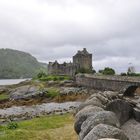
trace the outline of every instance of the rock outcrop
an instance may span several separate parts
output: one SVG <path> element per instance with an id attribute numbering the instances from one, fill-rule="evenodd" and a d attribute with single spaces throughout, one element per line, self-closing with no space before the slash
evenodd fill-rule
<path id="1" fill-rule="evenodd" d="M 27 85 L 26 86 L 22 86 L 15 89 L 10 93 L 10 99 L 12 100 L 27 99 L 38 97 L 40 97 L 44 96 L 45 92 L 46 91 L 42 91 L 38 88 L 40 87 Z"/>
<path id="2" fill-rule="evenodd" d="M 73 112 L 74 109 L 79 106 L 80 103 L 81 105 L 81 102 L 71 102 L 59 103 L 55 103 L 51 102 L 53 103 L 44 103 L 39 105 L 25 106 L 14 106 L 10 108 L 0 109 L 0 124 L 5 123 L 10 121 L 8 120 L 12 121 L 16 121 L 29 119 L 37 117 L 46 115 L 59 114 L 63 114 Z"/>

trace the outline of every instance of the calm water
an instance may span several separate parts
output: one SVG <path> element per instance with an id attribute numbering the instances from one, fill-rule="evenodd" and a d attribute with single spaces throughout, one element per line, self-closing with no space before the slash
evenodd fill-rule
<path id="1" fill-rule="evenodd" d="M 23 81 L 28 80 L 26 79 L 0 79 L 0 85 L 8 85 L 17 84 Z"/>

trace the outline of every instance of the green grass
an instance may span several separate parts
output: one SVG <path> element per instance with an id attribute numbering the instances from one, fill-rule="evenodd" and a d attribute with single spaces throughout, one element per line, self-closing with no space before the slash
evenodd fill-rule
<path id="1" fill-rule="evenodd" d="M 76 140 L 75 136 L 76 136 L 73 130 L 73 118 L 71 114 L 67 114 L 63 115 L 57 115 L 45 117 L 37 118 L 30 120 L 29 120 L 18 122 L 18 128 L 13 130 L 7 128 L 9 127 L 6 126 L 0 126 L 0 140 L 54 140 L 58 138 L 61 138 L 65 140 Z M 62 132 L 66 130 L 66 134 L 65 132 Z M 66 127 L 67 129 L 64 128 Z M 59 135 L 60 133 L 60 137 Z M 56 134 L 58 135 L 55 135 Z M 63 135 L 65 136 L 62 136 Z M 75 138 L 72 138 L 73 137 Z"/>
<path id="2" fill-rule="evenodd" d="M 54 75 L 43 75 L 39 77 L 37 77 L 38 80 L 43 81 L 61 81 L 68 80 L 72 79 L 68 76 Z"/>
<path id="3" fill-rule="evenodd" d="M 59 96 L 59 89 L 55 88 L 51 87 L 53 88 L 48 88 L 48 93 L 46 93 L 47 97 L 53 98 Z"/>
<path id="4" fill-rule="evenodd" d="M 4 100 L 9 98 L 9 95 L 5 94 L 7 93 L 4 93 L 0 94 L 0 100 Z"/>

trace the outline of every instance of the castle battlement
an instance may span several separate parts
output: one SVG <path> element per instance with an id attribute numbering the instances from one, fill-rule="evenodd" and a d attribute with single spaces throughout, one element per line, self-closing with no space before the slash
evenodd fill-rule
<path id="1" fill-rule="evenodd" d="M 92 54 L 89 53 L 86 49 L 85 47 L 81 52 L 80 50 L 76 53 L 77 54 L 73 56 L 73 64 L 72 62 L 68 63 L 64 62 L 63 64 L 59 64 L 57 61 L 57 60 L 54 62 L 49 62 L 48 69 L 48 74 L 55 75 L 66 75 L 73 76 L 79 71 L 82 69 L 90 71 L 92 71 Z"/>

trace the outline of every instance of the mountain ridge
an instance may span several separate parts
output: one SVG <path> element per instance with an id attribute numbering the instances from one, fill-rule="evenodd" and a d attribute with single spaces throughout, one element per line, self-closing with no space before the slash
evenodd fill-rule
<path id="1" fill-rule="evenodd" d="M 0 49 L 0 79 L 5 79 L 22 78 L 31 78 L 35 76 L 40 70 L 41 69 L 45 69 L 45 68 L 40 61 L 39 63 L 38 60 L 33 56 L 29 53 L 24 52 L 22 51 L 5 48 L 1 48 L 3 49 Z"/>

